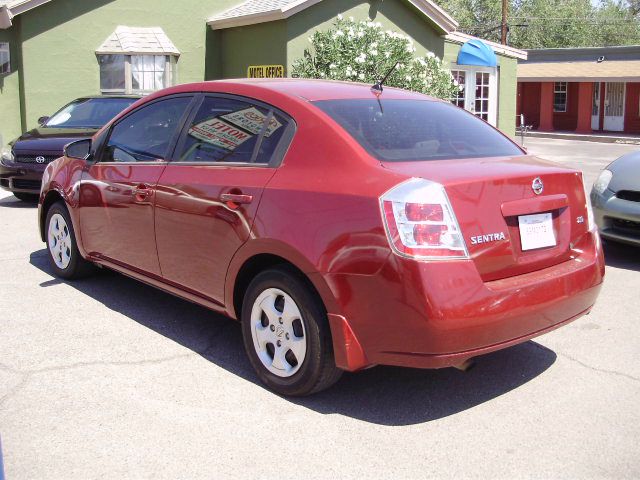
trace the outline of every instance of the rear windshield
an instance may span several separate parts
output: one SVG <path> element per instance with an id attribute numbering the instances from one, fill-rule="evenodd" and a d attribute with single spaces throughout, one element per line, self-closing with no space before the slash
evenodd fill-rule
<path id="1" fill-rule="evenodd" d="M 479 158 L 523 155 L 522 151 L 513 143 L 489 125 L 471 114 L 449 103 L 426 100 L 425 101 L 372 99 L 330 100 L 313 102 L 336 121 L 373 156 L 382 161 L 392 162 Z"/>

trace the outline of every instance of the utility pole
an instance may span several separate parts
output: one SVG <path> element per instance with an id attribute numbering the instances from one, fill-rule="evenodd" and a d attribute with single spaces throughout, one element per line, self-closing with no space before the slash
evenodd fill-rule
<path id="1" fill-rule="evenodd" d="M 507 45 L 508 27 L 508 9 L 509 7 L 508 0 L 502 0 L 502 14 L 501 37 L 501 41 L 502 45 Z"/>

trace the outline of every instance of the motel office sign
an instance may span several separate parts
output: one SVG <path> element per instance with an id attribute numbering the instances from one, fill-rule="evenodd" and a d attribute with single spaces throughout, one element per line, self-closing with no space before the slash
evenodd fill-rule
<path id="1" fill-rule="evenodd" d="M 257 66 L 249 66 L 247 74 L 248 78 L 284 78 L 284 65 L 259 65 Z"/>

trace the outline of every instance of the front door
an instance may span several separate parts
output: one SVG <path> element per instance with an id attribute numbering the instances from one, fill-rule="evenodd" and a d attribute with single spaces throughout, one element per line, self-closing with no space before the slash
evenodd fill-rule
<path id="1" fill-rule="evenodd" d="M 597 131 L 601 129 L 600 127 L 601 93 L 601 83 L 597 82 L 598 83 L 594 83 L 593 94 L 592 111 L 592 115 L 591 126 L 592 130 Z"/>
<path id="2" fill-rule="evenodd" d="M 497 83 L 497 69 L 488 67 L 468 67 L 454 66 L 452 72 L 454 78 L 458 83 L 460 87 L 460 91 L 457 96 L 452 100 L 454 104 L 471 112 L 494 126 L 497 126 L 497 110 L 498 106 Z"/>
<path id="3" fill-rule="evenodd" d="M 162 174 L 157 187 L 155 218 L 157 247 L 163 278 L 170 283 L 220 304 L 224 303 L 224 286 L 228 267 L 235 253 L 251 235 L 254 220 L 265 186 L 273 176 L 279 155 L 284 155 L 284 150 L 278 147 L 281 142 L 286 142 L 293 127 L 285 117 L 267 106 L 244 98 L 209 95 L 203 98 L 201 104 L 184 129 L 172 160 Z"/>
<path id="4" fill-rule="evenodd" d="M 607 131 L 621 132 L 624 131 L 625 96 L 626 87 L 625 83 L 606 83 L 605 100 L 604 123 L 603 129 Z"/>
<path id="5" fill-rule="evenodd" d="M 104 145 L 98 152 L 96 162 L 87 166 L 82 178 L 80 188 L 80 223 L 83 242 L 88 254 L 144 273 L 159 276 L 160 272 L 155 243 L 154 219 L 155 187 L 166 165 L 166 155 L 175 140 L 183 118 L 192 100 L 192 96 L 179 96 L 145 105 L 117 122 L 110 131 Z"/>

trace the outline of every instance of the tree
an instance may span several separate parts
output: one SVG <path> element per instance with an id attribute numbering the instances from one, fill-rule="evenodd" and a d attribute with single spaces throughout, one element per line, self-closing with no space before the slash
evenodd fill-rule
<path id="1" fill-rule="evenodd" d="M 392 71 L 385 84 L 392 86 L 419 92 L 443 99 L 450 99 L 458 93 L 459 87 L 441 59 L 430 53 L 423 57 L 415 55 L 416 49 L 411 39 L 399 33 L 383 30 L 381 24 L 372 22 L 356 22 L 353 18 L 345 19 L 340 15 L 328 30 L 315 32 L 309 39 L 312 48 L 305 50 L 303 58 L 298 59 L 293 63 L 292 74 L 302 78 L 322 78 L 327 79 L 364 82 L 373 85 L 382 79 L 388 72 Z"/>
<path id="2" fill-rule="evenodd" d="M 619 0 L 602 0 L 595 6 L 591 0 L 510 0 L 509 37 L 510 45 L 521 48 L 544 48 L 577 47 L 640 44 L 640 0 L 631 0 L 626 2 Z M 499 40 L 500 8 L 501 0 L 440 0 L 440 4 L 458 20 L 463 31 L 482 38 L 495 41 Z"/>

